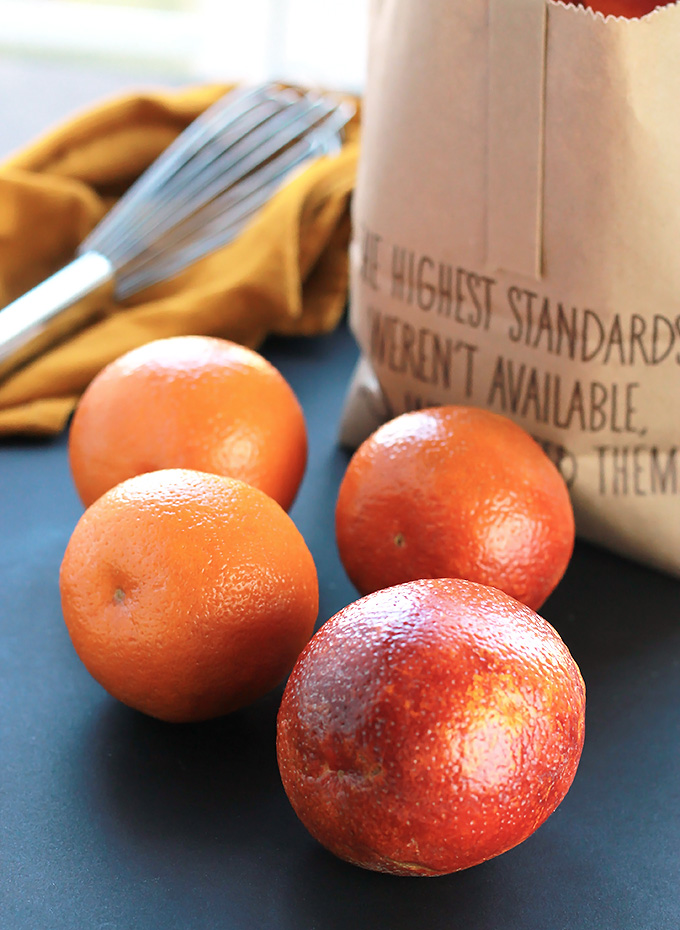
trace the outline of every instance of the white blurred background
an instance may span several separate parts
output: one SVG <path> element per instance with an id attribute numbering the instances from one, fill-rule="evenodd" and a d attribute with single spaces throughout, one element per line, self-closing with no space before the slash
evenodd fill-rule
<path id="1" fill-rule="evenodd" d="M 0 118 L 3 124 L 1 156 L 63 117 L 65 105 L 69 112 L 105 96 L 142 85 L 175 84 L 205 81 L 257 81 L 271 78 L 360 93 L 364 83 L 368 0 L 0 0 Z"/>
<path id="2" fill-rule="evenodd" d="M 362 84 L 364 67 L 366 0 L 0 0 L 0 48 L 2 52 L 73 58 L 164 69 L 189 76 L 232 79 L 257 80 L 270 77 L 356 89 Z"/>

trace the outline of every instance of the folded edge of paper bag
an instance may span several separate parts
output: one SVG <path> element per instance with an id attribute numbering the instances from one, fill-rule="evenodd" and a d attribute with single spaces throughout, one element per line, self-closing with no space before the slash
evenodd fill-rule
<path id="1" fill-rule="evenodd" d="M 392 416 L 391 408 L 381 389 L 378 379 L 369 362 L 364 356 L 360 356 L 353 373 L 343 409 L 339 429 L 339 443 L 351 450 L 357 448 L 365 438 Z"/>

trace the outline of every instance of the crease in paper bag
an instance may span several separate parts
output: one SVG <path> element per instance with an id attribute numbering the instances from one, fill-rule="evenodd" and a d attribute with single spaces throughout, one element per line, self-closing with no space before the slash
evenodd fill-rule
<path id="1" fill-rule="evenodd" d="M 490 270 L 513 272 L 524 277 L 539 279 L 542 271 L 543 170 L 546 48 L 547 36 L 547 0 L 489 0 L 489 46 L 487 148 L 487 245 L 486 265 Z"/>

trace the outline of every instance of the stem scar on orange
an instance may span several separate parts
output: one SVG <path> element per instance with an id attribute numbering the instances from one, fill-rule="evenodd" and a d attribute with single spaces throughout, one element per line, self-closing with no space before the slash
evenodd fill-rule
<path id="1" fill-rule="evenodd" d="M 189 468 L 238 478 L 266 492 L 287 510 L 293 502 L 304 473 L 307 456 L 307 435 L 303 412 L 294 392 L 278 370 L 257 352 L 227 340 L 204 336 L 182 336 L 155 340 L 122 355 L 99 372 L 85 390 L 76 409 L 69 432 L 69 459 L 74 482 L 85 507 L 122 480 L 156 469 Z"/>
<path id="2" fill-rule="evenodd" d="M 347 573 L 361 595 L 412 579 L 445 577 L 464 578 L 500 589 L 537 610 L 562 578 L 572 555 L 575 533 L 573 511 L 565 482 L 552 462 L 528 433 L 506 417 L 481 409 L 461 406 L 445 406 L 402 414 L 377 429 L 355 452 L 343 477 L 336 504 L 336 534 L 339 553 Z"/>
<path id="3" fill-rule="evenodd" d="M 147 714 L 172 722 L 203 720 L 224 714 L 252 702 L 281 682 L 312 634 L 318 611 L 318 583 L 314 561 L 302 537 L 288 514 L 266 494 L 235 479 L 185 469 L 154 471 L 123 482 L 101 496 L 81 517 L 68 543 L 61 566 L 60 583 L 63 616 L 76 651 L 89 672 L 113 697 Z"/>

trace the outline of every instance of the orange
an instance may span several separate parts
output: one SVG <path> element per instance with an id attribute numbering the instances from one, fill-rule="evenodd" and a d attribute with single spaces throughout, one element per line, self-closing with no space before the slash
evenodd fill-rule
<path id="1" fill-rule="evenodd" d="M 286 512 L 266 494 L 236 479 L 179 469 L 156 471 L 127 480 L 101 496 L 81 517 L 67 546 L 61 566 L 60 583 L 63 614 L 74 648 L 91 674 L 113 697 L 147 714 L 168 721 L 196 721 L 221 715 L 253 701 L 282 681 L 312 633 L 318 609 L 318 585 L 314 562 L 305 542 Z"/>
<path id="2" fill-rule="evenodd" d="M 75 484 L 85 507 L 122 480 L 151 470 L 180 467 L 233 476 L 262 489 L 288 510 L 294 499 L 305 469 L 307 452 L 306 428 L 302 409 L 292 390 L 278 370 L 256 352 L 226 340 L 202 336 L 185 336 L 156 340 L 124 354 L 99 372 L 85 391 L 76 410 L 69 433 L 69 459 Z"/>
<path id="3" fill-rule="evenodd" d="M 498 590 L 462 580 L 428 579 L 384 589 L 347 606 L 322 626 L 302 652 L 288 680 L 277 720 L 277 756 L 284 788 L 297 815 L 315 839 L 339 857 L 365 868 L 403 875 L 438 875 L 466 868 L 503 853 L 531 835 L 561 803 L 575 777 L 584 741 L 585 689 L 579 669 L 556 630 L 531 610 Z"/>
<path id="4" fill-rule="evenodd" d="M 574 519 L 568 492 L 561 475 L 536 442 L 520 427 L 505 417 L 480 409 L 450 406 L 405 413 L 380 427 L 353 455 L 341 484 L 336 506 L 336 535 L 340 555 L 348 575 L 361 594 L 417 578 L 458 577 L 497 587 L 537 610 L 564 575 L 574 546 Z"/>
<path id="5" fill-rule="evenodd" d="M 657 3 L 656 0 L 591 0 L 579 4 L 594 11 L 598 11 L 606 16 L 610 15 L 628 18 L 638 18 L 644 16 L 652 11 L 659 6 L 663 7 L 665 3 Z"/>

